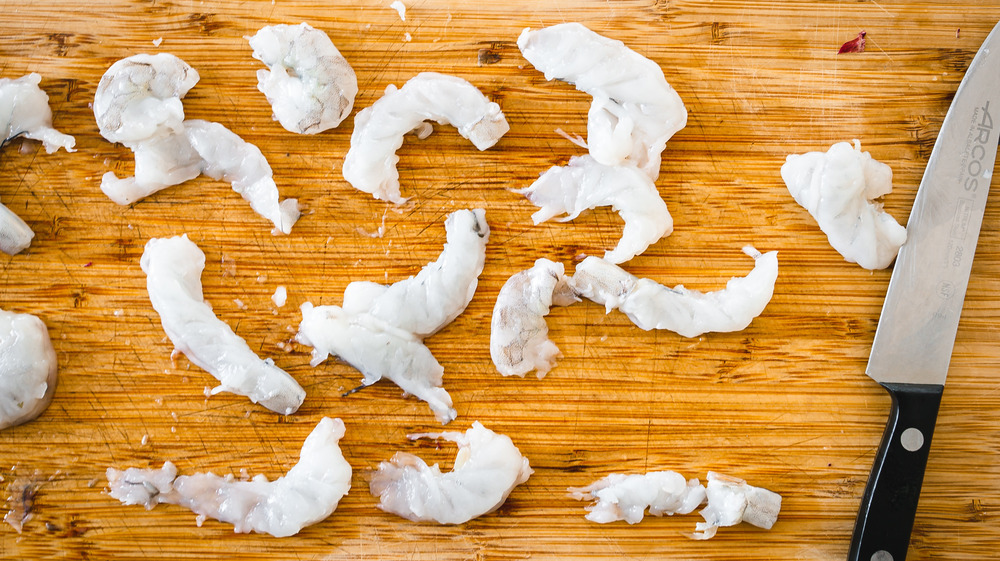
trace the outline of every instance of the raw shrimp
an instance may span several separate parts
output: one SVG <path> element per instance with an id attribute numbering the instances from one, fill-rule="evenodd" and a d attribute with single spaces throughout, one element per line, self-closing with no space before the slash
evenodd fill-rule
<path id="1" fill-rule="evenodd" d="M 303 317 L 297 338 L 300 343 L 314 347 L 311 364 L 315 366 L 334 354 L 363 373 L 363 385 L 370 385 L 384 377 L 393 381 L 406 392 L 426 401 L 442 423 L 449 423 L 456 415 L 451 398 L 442 387 L 443 368 L 421 341 L 454 320 L 467 306 L 474 295 L 485 260 L 485 249 L 490 234 L 483 209 L 455 211 L 445 220 L 447 242 L 438 259 L 424 267 L 417 275 L 388 286 L 363 281 L 350 283 L 344 293 L 343 306 L 314 306 L 307 301 L 301 308 Z"/>
<path id="2" fill-rule="evenodd" d="M 0 145 L 18 136 L 41 141 L 49 154 L 61 147 L 68 152 L 74 152 L 75 138 L 62 133 L 52 127 L 52 114 L 48 102 L 49 98 L 45 91 L 39 88 L 41 77 L 38 73 L 31 73 L 16 79 L 0 78 L 0 132 L 3 136 Z"/>
<path id="3" fill-rule="evenodd" d="M 0 430 L 27 422 L 39 416 L 50 405 L 57 383 L 57 358 L 45 325 L 38 317 L 28 314 L 19 314 L 0 310 Z"/>
<path id="4" fill-rule="evenodd" d="M 531 216 L 536 225 L 560 214 L 566 214 L 562 221 L 572 220 L 585 210 L 609 205 L 620 214 L 625 223 L 621 239 L 614 250 L 605 252 L 604 259 L 613 263 L 622 263 L 641 253 L 651 244 L 672 232 L 673 226 L 672 218 L 653 181 L 637 168 L 629 164 L 611 166 L 602 164 L 589 155 L 570 158 L 568 166 L 554 166 L 544 173 L 530 186 L 517 192 L 523 194 L 540 209 Z"/>
<path id="5" fill-rule="evenodd" d="M 186 235 L 169 238 L 153 238 L 147 243 L 139 264 L 147 276 L 147 287 L 151 303 L 160 316 L 164 330 L 179 352 L 184 353 L 191 362 L 210 373 L 219 380 L 220 385 L 212 390 L 212 395 L 225 391 L 243 395 L 277 413 L 286 415 L 294 413 L 304 400 L 305 392 L 291 376 L 276 366 L 271 359 L 262 360 L 249 348 L 244 339 L 235 334 L 230 327 L 217 318 L 203 296 L 200 278 L 205 265 L 205 255 Z"/>
<path id="6" fill-rule="evenodd" d="M 449 432 L 409 435 L 410 439 L 427 438 L 444 439 L 455 443 L 460 447 L 452 471 L 443 474 L 436 463 L 430 467 L 420 458 L 412 454 L 398 452 L 387 462 L 382 462 L 370 481 L 371 494 L 380 498 L 379 508 L 414 521 L 433 521 L 442 524 L 460 524 L 497 509 L 503 504 L 514 487 L 526 481 L 532 473 L 528 459 L 522 456 L 509 437 L 495 433 L 476 421 L 465 433 Z"/>
<path id="7" fill-rule="evenodd" d="M 132 143 L 142 141 L 161 134 L 180 131 L 185 116 L 181 99 L 201 79 L 196 70 L 176 56 L 168 53 L 160 53 L 155 55 L 137 54 L 115 62 L 105 73 L 98 84 L 93 105 L 94 113 L 101 135 L 109 141 L 122 143 L 131 148 Z"/>
<path id="8" fill-rule="evenodd" d="M 178 476 L 175 465 L 167 460 L 159 470 L 132 468 L 121 471 L 109 467 L 107 472 L 111 496 L 128 505 L 144 505 L 149 510 L 161 503 L 175 504 L 189 509 L 198 515 L 198 526 L 207 516 L 233 525 L 236 533 L 260 532 L 282 537 L 294 535 L 305 527 L 324 520 L 333 513 L 341 499 L 351 488 L 352 468 L 342 455 L 339 442 L 346 432 L 342 420 L 323 417 L 303 443 L 298 462 L 283 476 L 271 481 L 261 474 L 249 481 L 235 481 L 230 477 L 221 477 L 210 472 Z"/>
<path id="9" fill-rule="evenodd" d="M 634 524 L 641 521 L 647 508 L 651 515 L 659 516 L 690 513 L 703 503 L 706 497 L 706 488 L 696 479 L 686 480 L 681 474 L 671 471 L 660 471 L 643 474 L 611 474 L 588 486 L 580 488 L 569 488 L 570 497 L 580 500 L 595 500 L 595 503 L 586 507 L 588 520 L 599 523 L 608 523 L 621 520 Z"/>
<path id="10" fill-rule="evenodd" d="M 36 73 L 31 73 L 20 78 L 14 79 L 0 78 L 0 135 L 0 147 L 13 138 L 20 136 L 42 142 L 47 152 L 52 153 L 61 147 L 70 152 L 74 152 L 75 139 L 52 128 L 52 114 L 48 102 L 48 96 L 39 86 L 42 77 Z M 34 232 L 23 220 L 4 205 L 0 204 L 0 250 L 10 255 L 15 255 L 29 246 L 34 236 Z"/>
<path id="11" fill-rule="evenodd" d="M 248 39 L 254 57 L 267 65 L 269 70 L 257 70 L 258 90 L 265 95 L 272 108 L 275 118 L 287 131 L 303 134 L 315 134 L 338 126 L 351 112 L 358 89 L 356 74 L 348 62 L 340 53 L 327 34 L 304 23 L 297 25 L 275 25 L 263 27 L 252 37 Z"/>
<path id="12" fill-rule="evenodd" d="M 854 140 L 854 147 L 846 142 L 836 143 L 826 152 L 811 152 L 800 155 L 789 155 L 781 169 L 781 175 L 794 199 L 810 213 L 827 236 L 832 247 L 847 260 L 870 270 L 887 268 L 892 262 L 906 239 L 906 230 L 874 200 L 892 192 L 892 172 L 889 166 L 873 159 L 869 152 L 862 152 L 859 140 Z"/>
<path id="13" fill-rule="evenodd" d="M 460 134 L 471 141 L 481 151 L 494 145 L 509 130 L 509 126 L 498 104 L 491 102 L 472 84 L 458 77 L 431 72 L 423 72 L 413 77 L 400 88 L 390 85 L 383 96 L 371 106 L 360 111 L 355 117 L 355 127 L 351 137 L 351 144 L 343 165 L 343 177 L 357 189 L 372 194 L 375 198 L 399 204 L 405 201 L 400 192 L 399 175 L 396 167 L 399 157 L 394 153 L 401 147 L 405 133 L 415 130 L 421 139 L 433 132 L 428 120 L 455 126 Z"/>
<path id="14" fill-rule="evenodd" d="M 777 251 L 772 251 L 762 255 L 749 245 L 742 250 L 755 259 L 754 269 L 745 277 L 735 277 L 729 280 L 725 289 L 713 292 L 703 293 L 678 286 L 671 289 L 649 279 L 636 277 L 613 264 L 595 257 L 589 257 L 577 266 L 573 279 L 574 286 L 579 294 L 606 307 L 607 313 L 616 308 L 623 312 L 639 327 L 645 330 L 666 329 L 687 337 L 695 337 L 706 332 L 726 332 L 742 330 L 763 311 L 772 296 L 778 272 Z"/>
<path id="15" fill-rule="evenodd" d="M 531 268 L 513 275 L 500 290 L 492 315 L 490 341 L 491 358 L 498 371 L 505 376 L 515 375 L 522 376 L 533 370 L 537 370 L 537 376 L 540 380 L 554 367 L 559 350 L 553 342 L 548 339 L 548 329 L 545 318 L 552 305 L 567 306 L 579 300 L 565 274 L 563 264 L 541 258 Z"/>
<path id="16" fill-rule="evenodd" d="M 686 125 L 687 111 L 679 95 L 667 82 L 661 69 L 656 63 L 628 48 L 622 42 L 599 35 L 579 23 L 564 23 L 533 31 L 527 28 L 520 34 L 517 43 L 524 57 L 549 80 L 558 79 L 574 84 L 577 89 L 594 96 L 588 116 L 588 143 L 590 155 L 605 165 L 619 165 L 630 161 L 654 180 L 659 176 L 660 157 L 669 138 Z"/>
<path id="17" fill-rule="evenodd" d="M 764 488 L 751 486 L 744 480 L 709 471 L 706 492 L 708 504 L 700 513 L 706 522 L 696 524 L 697 532 L 690 536 L 696 539 L 709 539 L 715 535 L 718 527 L 731 526 L 744 522 L 765 529 L 770 529 L 776 521 L 781 505 L 782 499 L 780 495 Z"/>

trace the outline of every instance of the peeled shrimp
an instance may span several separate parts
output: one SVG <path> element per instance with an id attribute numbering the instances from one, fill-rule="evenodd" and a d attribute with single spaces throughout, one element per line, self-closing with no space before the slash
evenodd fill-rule
<path id="1" fill-rule="evenodd" d="M 324 417 L 305 440 L 301 449 L 299 461 L 283 476 L 271 481 L 261 474 L 249 481 L 235 481 L 230 477 L 221 477 L 210 472 L 178 476 L 174 463 L 167 461 L 159 470 L 131 468 L 121 471 L 109 467 L 107 472 L 111 496 L 128 505 L 144 505 L 148 510 L 162 503 L 175 504 L 190 509 L 198 515 L 198 525 L 208 517 L 232 524 L 236 533 L 260 532 L 282 537 L 294 535 L 305 527 L 324 520 L 333 513 L 341 499 L 350 490 L 352 471 L 350 464 L 344 459 L 338 443 L 346 432 L 342 420 Z"/>
<path id="2" fill-rule="evenodd" d="M 868 270 L 884 269 L 892 263 L 906 238 L 906 230 L 874 200 L 892 192 L 892 172 L 889 166 L 873 159 L 869 152 L 862 152 L 859 141 L 855 139 L 853 148 L 847 141 L 835 144 L 826 152 L 811 152 L 800 155 L 789 155 L 781 170 L 781 175 L 794 199 L 810 213 L 827 236 L 832 247 L 849 262 L 857 263 Z"/>
<path id="3" fill-rule="evenodd" d="M 442 439 L 457 443 L 459 450 L 452 471 L 443 474 L 436 463 L 430 467 L 420 458 L 412 454 L 398 452 L 387 462 L 382 462 L 370 481 L 371 494 L 380 498 L 379 508 L 414 521 L 433 521 L 442 524 L 460 524 L 497 509 L 503 504 L 514 487 L 526 481 L 532 473 L 528 459 L 522 456 L 509 437 L 491 431 L 477 421 L 465 433 L 449 432 L 409 435 L 410 439 L 427 438 Z"/>
<path id="4" fill-rule="evenodd" d="M 139 142 L 162 134 L 180 131 L 184 116 L 183 106 L 181 100 L 200 78 L 196 70 L 176 56 L 168 53 L 160 53 L 155 55 L 137 54 L 115 62 L 105 73 L 98 84 L 93 105 L 94 113 L 101 135 L 111 142 L 122 143 L 131 148 L 132 143 Z"/>
<path id="5" fill-rule="evenodd" d="M 27 422 L 39 416 L 50 405 L 57 383 L 57 358 L 45 324 L 34 315 L 14 313 L 0 310 L 0 430 Z"/>
<path id="6" fill-rule="evenodd" d="M 186 355 L 191 362 L 210 373 L 219 380 L 220 385 L 212 390 L 213 395 L 223 391 L 245 396 L 277 413 L 286 415 L 294 413 L 304 400 L 305 392 L 293 378 L 275 365 L 271 359 L 262 360 L 249 348 L 244 339 L 235 334 L 230 327 L 217 318 L 203 296 L 200 278 L 205 265 L 205 255 L 186 235 L 169 238 L 153 238 L 147 243 L 139 264 L 147 276 L 147 287 L 151 303 L 160 316 L 162 326 L 177 350 Z"/>
<path id="7" fill-rule="evenodd" d="M 41 141 L 47 152 L 52 153 L 61 147 L 70 152 L 74 152 L 75 139 L 52 128 L 52 114 L 48 102 L 48 95 L 38 86 L 42 77 L 35 72 L 16 79 L 0 78 L 0 135 L 0 146 L 18 136 Z M 29 246 L 34 236 L 34 232 L 23 220 L 4 205 L 0 204 L 0 250 L 10 255 L 15 255 Z"/>
<path id="8" fill-rule="evenodd" d="M 691 536 L 695 539 L 709 539 L 715 535 L 718 527 L 731 526 L 744 522 L 765 529 L 770 529 L 776 521 L 781 505 L 782 499 L 780 495 L 764 488 L 751 486 L 744 480 L 709 471 L 706 492 L 708 504 L 700 513 L 706 522 L 696 524 L 697 532 Z"/>
<path id="9" fill-rule="evenodd" d="M 536 261 L 533 267 L 512 276 L 500 290 L 492 315 L 490 342 L 491 358 L 498 371 L 505 376 L 515 375 L 522 376 L 533 370 L 537 370 L 537 377 L 541 380 L 554 366 L 560 349 L 547 337 L 548 329 L 545 319 L 552 305 L 567 306 L 579 300 L 564 272 L 564 265 L 543 258 Z"/>
<path id="10" fill-rule="evenodd" d="M 706 294 L 680 286 L 669 288 L 649 279 L 635 277 L 613 264 L 595 257 L 589 257 L 578 265 L 572 283 L 579 294 L 606 307 L 607 313 L 616 308 L 623 312 L 639 327 L 645 330 L 666 329 L 687 337 L 695 337 L 706 332 L 728 332 L 742 330 L 763 311 L 772 296 L 778 272 L 777 251 L 772 251 L 762 255 L 750 246 L 746 246 L 743 251 L 755 259 L 754 269 L 744 278 L 735 277 L 728 281 L 725 289 Z"/>
<path id="11" fill-rule="evenodd" d="M 651 515 L 659 516 L 690 513 L 703 503 L 706 497 L 706 490 L 697 479 L 686 480 L 681 474 L 671 471 L 661 471 L 644 474 L 612 474 L 586 487 L 568 489 L 571 497 L 580 500 L 594 500 L 595 503 L 586 507 L 588 520 L 599 523 L 607 523 L 622 520 L 634 525 L 642 520 L 647 508 Z"/>
<path id="12" fill-rule="evenodd" d="M 667 82 L 661 69 L 656 63 L 628 48 L 622 42 L 599 35 L 579 23 L 564 23 L 533 31 L 527 28 L 518 37 L 517 43 L 524 57 L 549 80 L 558 79 L 574 84 L 576 88 L 594 97 L 588 116 L 588 143 L 590 155 L 603 164 L 616 166 L 630 161 L 654 180 L 659 176 L 660 156 L 669 138 L 686 125 L 687 112 L 680 97 Z"/>
<path id="13" fill-rule="evenodd" d="M 673 226 L 672 217 L 652 180 L 633 165 L 605 165 L 588 155 L 571 158 L 568 166 L 554 166 L 544 173 L 528 188 L 518 191 L 541 208 L 531 216 L 536 225 L 560 214 L 566 214 L 562 221 L 572 220 L 585 210 L 609 204 L 625 221 L 622 237 L 614 250 L 605 252 L 604 259 L 613 263 L 622 263 L 641 253 L 651 244 L 672 232 Z"/>
<path id="14" fill-rule="evenodd" d="M 432 72 L 423 72 L 413 77 L 400 88 L 390 85 L 383 96 L 371 106 L 360 111 L 355 117 L 355 126 L 351 139 L 351 144 L 343 165 L 343 177 L 357 189 L 372 194 L 375 198 L 399 204 L 405 201 L 400 192 L 399 175 L 396 167 L 399 157 L 394 153 L 401 147 L 405 133 L 415 130 L 420 138 L 425 138 L 432 130 L 428 120 L 455 126 L 460 134 L 471 141 L 481 151 L 494 145 L 510 128 L 498 104 L 488 100 L 475 86 L 462 78 Z"/>
<path id="15" fill-rule="evenodd" d="M 248 39 L 254 57 L 268 66 L 268 70 L 257 70 L 258 90 L 265 95 L 272 107 L 275 119 L 288 131 L 303 134 L 315 134 L 338 126 L 351 112 L 358 89 L 356 74 L 348 62 L 340 53 L 327 34 L 304 23 L 297 25 L 275 25 L 263 27 L 252 37 Z"/>
<path id="16" fill-rule="evenodd" d="M 474 294 L 485 259 L 485 248 L 490 234 L 484 210 L 458 210 L 446 219 L 447 242 L 439 258 L 426 266 L 415 276 L 388 286 L 367 282 L 351 282 L 344 293 L 343 306 L 314 306 L 307 301 L 301 308 L 303 317 L 296 340 L 313 348 L 311 364 L 316 367 L 330 355 L 335 355 L 363 373 L 363 385 L 368 386 L 383 378 L 390 379 L 406 392 L 426 401 L 441 423 L 446 424 L 456 417 L 451 398 L 442 387 L 443 369 L 421 340 L 436 332 L 456 318 L 467 306 Z"/>

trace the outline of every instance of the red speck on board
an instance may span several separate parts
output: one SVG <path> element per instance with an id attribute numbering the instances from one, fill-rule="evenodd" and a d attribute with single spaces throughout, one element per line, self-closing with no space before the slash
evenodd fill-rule
<path id="1" fill-rule="evenodd" d="M 849 53 L 860 53 L 865 51 L 865 43 L 866 31 L 862 30 L 857 37 L 843 44 L 839 49 L 838 54 Z"/>

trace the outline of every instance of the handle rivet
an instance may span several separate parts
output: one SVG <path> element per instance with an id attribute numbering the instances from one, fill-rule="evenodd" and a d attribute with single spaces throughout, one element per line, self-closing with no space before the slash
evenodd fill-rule
<path id="1" fill-rule="evenodd" d="M 924 441 L 924 437 L 921 431 L 916 428 L 910 427 L 903 431 L 900 438 L 900 442 L 904 449 L 913 453 L 923 447 Z M 884 561 L 881 559 L 876 560 L 873 555 L 872 561 Z M 885 561 L 889 561 L 891 556 L 885 560 Z"/>
<path id="2" fill-rule="evenodd" d="M 871 561 L 893 561 L 893 556 L 888 551 L 884 550 L 880 550 L 876 552 L 870 557 Z"/>

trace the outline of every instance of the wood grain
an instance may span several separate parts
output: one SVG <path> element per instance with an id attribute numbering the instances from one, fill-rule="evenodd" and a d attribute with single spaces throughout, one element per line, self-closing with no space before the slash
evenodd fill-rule
<path id="1" fill-rule="evenodd" d="M 895 191 L 884 200 L 888 212 L 904 222 L 944 113 L 969 61 L 1000 15 L 1000 2 L 647 0 L 483 3 L 439 0 L 409 2 L 404 23 L 386 2 L 107 1 L 0 2 L 0 76 L 40 72 L 59 128 L 76 137 L 78 152 L 47 155 L 35 143 L 13 141 L 0 154 L 0 199 L 29 223 L 37 236 L 25 253 L 0 259 L 0 308 L 39 315 L 49 327 L 60 361 L 60 383 L 52 406 L 35 422 L 0 432 L 0 497 L 12 495 L 25 480 L 40 483 L 22 534 L 0 524 L 0 559 L 842 559 L 846 554 L 857 506 L 888 411 L 888 397 L 863 372 L 890 271 L 869 272 L 842 260 L 810 218 L 789 196 L 777 172 L 785 156 L 855 138 L 894 170 Z M 569 223 L 531 224 L 532 204 L 510 191 L 581 151 L 554 131 L 584 134 L 589 97 L 566 84 L 549 82 L 519 55 L 515 41 L 520 29 L 577 20 L 657 61 L 690 110 L 689 124 L 669 142 L 657 184 L 675 220 L 675 232 L 626 265 L 629 271 L 664 282 L 712 291 L 753 265 L 739 250 L 746 242 L 779 253 L 781 271 L 770 306 L 745 331 L 686 339 L 667 332 L 645 332 L 589 303 L 553 310 L 548 324 L 564 356 L 545 380 L 501 378 L 489 362 L 488 332 L 493 303 L 504 280 L 542 256 L 563 262 L 570 272 L 580 257 L 615 246 L 622 222 L 608 209 L 596 209 Z M 536 470 L 499 511 L 459 526 L 418 525 L 380 511 L 367 491 L 367 472 L 401 449 L 450 465 L 453 449 L 406 441 L 405 434 L 439 428 L 426 406 L 385 382 L 343 398 L 361 376 L 335 360 L 311 369 L 306 346 L 283 352 L 298 323 L 301 302 L 336 303 L 350 280 L 400 281 L 437 256 L 444 241 L 443 217 L 455 209 L 485 207 L 492 230 L 485 269 L 468 311 L 427 342 L 441 363 L 460 417 L 448 427 L 462 431 L 475 420 L 512 437 Z M 402 189 L 413 201 L 397 209 L 352 189 L 339 175 L 354 119 L 319 136 L 294 136 L 272 121 L 245 38 L 264 25 L 302 21 L 327 31 L 359 75 L 358 109 L 421 70 L 445 72 L 469 79 L 502 106 L 512 129 L 492 150 L 480 153 L 446 126 L 424 141 L 409 138 L 399 152 Z M 283 196 L 298 198 L 308 210 L 289 236 L 277 236 L 226 184 L 202 177 L 127 207 L 116 206 L 98 190 L 103 172 L 131 173 L 132 153 L 100 138 L 89 105 L 103 71 L 117 59 L 140 52 L 174 52 L 203 76 L 184 101 L 186 115 L 222 123 L 264 151 Z M 992 557 L 1000 540 L 1000 305 L 1000 202 L 994 194 L 986 215 L 908 558 L 979 560 Z M 291 538 L 233 534 L 231 526 L 211 521 L 198 528 L 191 513 L 178 507 L 124 507 L 105 493 L 106 467 L 157 466 L 169 458 L 184 472 L 280 475 L 295 463 L 302 440 L 323 415 L 341 417 L 348 426 L 342 449 L 355 471 L 352 490 L 332 517 Z M 282 418 L 231 394 L 203 395 L 215 380 L 181 358 L 176 361 L 147 297 L 138 259 L 148 238 L 186 233 L 206 251 L 205 295 L 223 321 L 302 383 L 309 395 L 297 415 Z M 775 528 L 728 527 L 707 543 L 688 540 L 698 515 L 646 519 L 639 525 L 592 525 L 564 489 L 618 473 L 658 469 L 702 478 L 709 469 L 735 475 L 784 495 L 783 508 Z M 866 29 L 867 52 L 837 56 L 838 47 Z M 277 309 L 269 298 L 279 284 L 288 287 L 288 304 Z"/>

